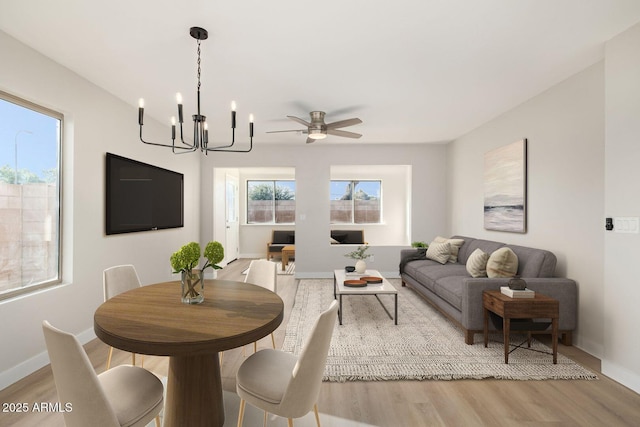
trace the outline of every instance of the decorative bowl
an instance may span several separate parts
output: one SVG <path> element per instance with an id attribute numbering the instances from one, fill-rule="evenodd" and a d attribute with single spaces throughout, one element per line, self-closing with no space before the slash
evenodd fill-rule
<path id="1" fill-rule="evenodd" d="M 360 280 L 355 279 L 351 280 L 345 280 L 344 282 L 344 286 L 349 287 L 363 287 L 367 286 L 367 282 L 363 280 Z"/>
<path id="2" fill-rule="evenodd" d="M 354 272 L 355 270 L 355 266 L 346 266 L 345 269 L 346 272 Z"/>

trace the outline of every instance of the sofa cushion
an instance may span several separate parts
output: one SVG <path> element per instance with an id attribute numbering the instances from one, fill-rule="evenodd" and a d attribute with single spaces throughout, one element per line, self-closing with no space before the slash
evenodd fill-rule
<path id="1" fill-rule="evenodd" d="M 441 278 L 436 281 L 433 292 L 460 311 L 462 308 L 462 294 L 464 279 L 468 277 L 466 274 L 463 276 L 450 276 Z M 460 266 L 464 271 L 466 266 Z"/>
<path id="2" fill-rule="evenodd" d="M 514 245 L 506 245 L 518 256 L 518 275 L 525 278 L 532 277 L 553 277 L 555 272 L 556 262 L 556 257 L 553 253 L 546 250 L 532 248 Z"/>
<path id="3" fill-rule="evenodd" d="M 484 252 L 488 254 L 492 254 L 496 250 L 506 245 L 500 242 L 486 240 L 480 239 L 470 239 L 469 242 L 465 236 L 465 243 L 461 248 L 459 252 L 459 263 L 466 264 L 468 258 L 475 250 L 479 248 Z M 464 238 L 460 237 L 454 236 L 457 238 Z"/>
<path id="4" fill-rule="evenodd" d="M 491 254 L 487 263 L 487 276 L 490 278 L 504 278 L 513 277 L 517 274 L 518 268 L 518 257 L 509 247 L 503 247 L 498 249 Z"/>
<path id="5" fill-rule="evenodd" d="M 487 277 L 487 271 L 486 271 L 489 255 L 478 248 L 470 255 L 467 261 L 466 265 L 466 269 L 471 276 L 475 278 L 482 277 Z"/>
<path id="6" fill-rule="evenodd" d="M 451 245 L 448 243 L 443 243 L 431 242 L 427 250 L 426 255 L 427 259 L 430 259 L 438 262 L 441 264 L 447 263 L 450 257 L 451 249 L 450 250 Z"/>
<path id="7" fill-rule="evenodd" d="M 426 288 L 435 293 L 435 283 L 440 279 L 451 276 L 457 276 L 468 277 L 466 270 L 464 265 L 456 264 L 454 265 L 446 263 L 444 265 L 432 260 L 421 260 L 408 262 L 405 268 L 405 273 L 412 277 L 420 283 Z"/>
<path id="8" fill-rule="evenodd" d="M 434 242 L 441 243 L 450 243 L 450 256 L 448 262 L 451 263 L 456 263 L 458 260 L 458 256 L 459 250 L 465 240 L 461 239 L 455 239 L 453 238 L 449 239 L 439 236 L 434 239 Z"/>

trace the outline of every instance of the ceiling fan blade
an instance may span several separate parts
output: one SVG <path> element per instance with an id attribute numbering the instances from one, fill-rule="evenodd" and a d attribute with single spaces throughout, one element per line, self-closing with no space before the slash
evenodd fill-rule
<path id="1" fill-rule="evenodd" d="M 312 124 L 304 120 L 294 116 L 287 116 L 288 118 L 297 122 L 307 127 L 308 127 Z"/>
<path id="2" fill-rule="evenodd" d="M 315 139 L 311 138 L 307 138 L 306 142 L 307 144 L 315 142 Z"/>
<path id="3" fill-rule="evenodd" d="M 351 118 L 353 119 L 348 119 L 334 122 L 327 124 L 327 129 L 333 129 L 345 127 L 354 125 L 362 123 L 362 122 L 363 121 L 358 118 Z"/>
<path id="4" fill-rule="evenodd" d="M 342 130 L 332 129 L 327 129 L 327 134 L 343 137 L 352 138 L 359 138 L 363 135 L 356 133 Z"/>
<path id="5" fill-rule="evenodd" d="M 270 131 L 266 131 L 266 133 L 278 133 L 293 132 L 302 133 L 305 131 L 303 130 L 297 129 L 299 130 L 284 130 Z"/>

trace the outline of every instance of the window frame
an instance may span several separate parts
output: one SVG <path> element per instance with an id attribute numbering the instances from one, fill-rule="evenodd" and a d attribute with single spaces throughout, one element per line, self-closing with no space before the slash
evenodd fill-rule
<path id="1" fill-rule="evenodd" d="M 0 90 L 0 100 L 8 102 L 43 115 L 48 116 L 59 121 L 58 129 L 57 166 L 57 207 L 57 223 L 55 223 L 57 230 L 57 276 L 54 280 L 49 280 L 26 286 L 22 282 L 19 287 L 4 291 L 0 291 L 0 302 L 15 298 L 16 297 L 30 294 L 48 288 L 60 285 L 63 281 L 63 166 L 63 147 L 65 122 L 63 113 L 51 109 Z"/>
<path id="2" fill-rule="evenodd" d="M 293 222 L 276 222 L 276 204 L 277 200 L 275 199 L 277 183 L 280 182 L 290 182 L 294 183 L 294 188 L 295 190 L 295 179 L 246 179 L 246 192 L 245 201 L 246 205 L 245 214 L 245 223 L 248 225 L 295 225 L 295 213 Z M 251 182 L 268 183 L 273 183 L 273 196 L 271 200 L 271 211 L 273 220 L 269 222 L 250 222 L 249 219 L 249 187 Z M 294 189 L 294 201 L 296 200 L 296 195 Z"/>
<path id="3" fill-rule="evenodd" d="M 333 222 L 331 218 L 331 203 L 335 200 L 331 199 L 331 193 L 330 195 L 330 217 L 329 221 L 331 225 L 375 225 L 384 224 L 383 217 L 383 179 L 330 179 L 330 185 L 335 182 L 348 182 L 351 187 L 351 222 Z M 378 222 L 355 222 L 356 212 L 356 198 L 354 196 L 356 192 L 356 188 L 358 184 L 365 182 L 371 182 L 378 183 L 380 191 L 380 195 L 378 199 L 379 203 L 379 211 L 380 213 Z"/>

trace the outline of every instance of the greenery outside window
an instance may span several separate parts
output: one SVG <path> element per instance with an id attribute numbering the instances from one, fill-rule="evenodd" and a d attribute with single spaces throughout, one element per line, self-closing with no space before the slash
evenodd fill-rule
<path id="1" fill-rule="evenodd" d="M 247 224 L 291 224 L 295 223 L 295 181 L 289 180 L 247 180 Z"/>
<path id="2" fill-rule="evenodd" d="M 61 279 L 61 147 L 63 123 L 63 115 L 0 91 L 0 285 L 0 300 L 8 298 L 60 283 Z"/>
<path id="3" fill-rule="evenodd" d="M 381 192 L 382 184 L 380 180 L 332 180 L 330 184 L 330 224 L 376 224 L 382 222 L 381 207 Z"/>

